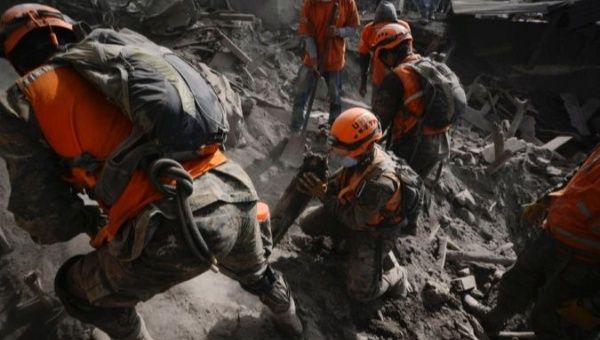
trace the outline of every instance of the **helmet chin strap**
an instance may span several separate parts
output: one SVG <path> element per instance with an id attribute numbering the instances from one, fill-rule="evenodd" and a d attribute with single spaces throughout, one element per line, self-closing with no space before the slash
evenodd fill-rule
<path id="1" fill-rule="evenodd" d="M 362 167 L 369 164 L 373 161 L 375 153 L 375 149 L 374 144 L 370 147 L 370 149 L 366 151 L 363 155 L 359 156 L 358 160 L 357 167 Z"/>

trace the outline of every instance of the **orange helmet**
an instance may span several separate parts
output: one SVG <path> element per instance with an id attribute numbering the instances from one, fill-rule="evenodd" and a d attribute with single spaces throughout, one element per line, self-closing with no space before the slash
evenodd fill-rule
<path id="1" fill-rule="evenodd" d="M 406 41 L 412 46 L 413 39 L 410 31 L 404 26 L 397 23 L 391 23 L 384 26 L 378 31 L 376 35 L 374 44 L 372 46 L 372 50 L 374 50 L 376 54 L 383 49 L 392 49 L 397 46 Z"/>
<path id="2" fill-rule="evenodd" d="M 4 57 L 8 56 L 23 38 L 29 33 L 37 29 L 49 27 L 50 31 L 49 38 L 54 46 L 58 46 L 58 40 L 52 29 L 57 28 L 66 29 L 72 31 L 73 27 L 73 23 L 71 19 L 56 9 L 52 7 L 40 4 L 28 3 L 13 6 L 4 12 L 0 18 L 0 43 L 2 48 L 0 50 L 0 57 Z"/>
<path id="3" fill-rule="evenodd" d="M 357 107 L 346 110 L 337 117 L 332 126 L 329 141 L 335 152 L 343 156 L 356 157 L 365 153 L 377 141 L 382 138 L 382 133 L 380 124 L 378 118 L 368 110 L 362 108 Z"/>

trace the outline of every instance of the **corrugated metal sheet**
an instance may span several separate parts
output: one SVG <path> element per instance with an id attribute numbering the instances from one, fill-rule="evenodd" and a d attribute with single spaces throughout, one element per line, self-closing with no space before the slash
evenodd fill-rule
<path id="1" fill-rule="evenodd" d="M 452 0 L 452 9 L 455 14 L 486 15 L 516 14 L 519 13 L 548 13 L 550 9 L 555 7 L 569 4 L 569 1 L 563 0 L 533 2 L 500 1 L 480 0 Z"/>

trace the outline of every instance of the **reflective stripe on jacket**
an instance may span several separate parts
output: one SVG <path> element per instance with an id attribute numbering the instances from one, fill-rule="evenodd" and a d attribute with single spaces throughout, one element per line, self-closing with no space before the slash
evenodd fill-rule
<path id="1" fill-rule="evenodd" d="M 597 147 L 591 154 L 569 182 L 565 188 L 551 195 L 553 200 L 549 209 L 545 225 L 555 239 L 576 250 L 575 256 L 585 260 L 600 261 L 600 147 Z"/>
<path id="2" fill-rule="evenodd" d="M 97 167 L 73 166 L 64 179 L 72 184 L 80 190 L 93 191 L 102 170 L 103 163 L 131 133 L 133 126 L 127 117 L 88 82 L 70 67 L 48 65 L 37 69 L 17 81 L 17 83 L 29 101 L 41 130 L 50 147 L 62 158 L 68 161 L 89 157 L 99 162 Z M 106 241 L 113 239 L 121 226 L 150 204 L 160 199 L 162 195 L 153 186 L 144 171 L 137 169 L 133 173 L 121 196 L 110 207 L 98 202 L 108 215 L 108 224 L 102 228 L 91 242 L 96 248 Z M 228 160 L 223 154 L 218 152 L 200 159 L 181 163 L 194 179 Z"/>
<path id="3" fill-rule="evenodd" d="M 417 72 L 407 65 L 407 62 L 413 61 L 422 58 L 416 54 L 411 54 L 393 71 L 402 83 L 403 91 L 403 105 L 399 110 L 394 117 L 392 125 L 394 139 L 398 139 L 406 134 L 415 133 L 418 128 L 419 119 L 425 114 L 425 104 L 423 98 L 423 91 L 421 77 Z M 435 128 L 423 126 L 423 135 L 432 135 L 447 132 L 451 126 L 440 128 Z"/>

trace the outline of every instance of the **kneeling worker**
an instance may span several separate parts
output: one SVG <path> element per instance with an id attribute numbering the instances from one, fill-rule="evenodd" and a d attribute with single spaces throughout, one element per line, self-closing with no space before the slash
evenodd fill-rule
<path id="1" fill-rule="evenodd" d="M 313 236 L 326 235 L 331 237 L 336 241 L 347 240 L 349 251 L 347 278 L 347 287 L 351 296 L 357 300 L 367 302 L 376 299 L 391 290 L 395 296 L 405 296 L 411 288 L 408 282 L 406 269 L 398 264 L 392 252 L 398 234 L 404 226 L 415 222 L 421 209 L 422 201 L 422 182 L 419 177 L 410 167 L 384 151 L 376 142 L 382 138 L 380 123 L 373 113 L 361 108 L 352 108 L 342 113 L 334 122 L 331 128 L 330 141 L 333 153 L 342 157 L 343 168 L 339 171 L 326 183 L 310 172 L 306 174 L 299 181 L 300 190 L 321 200 L 324 205 L 301 221 L 301 227 L 305 233 Z"/>

